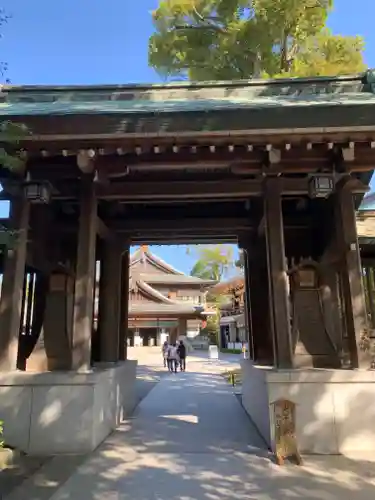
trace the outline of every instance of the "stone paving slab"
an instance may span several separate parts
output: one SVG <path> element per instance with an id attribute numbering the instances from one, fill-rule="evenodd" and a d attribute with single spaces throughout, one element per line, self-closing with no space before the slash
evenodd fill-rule
<path id="1" fill-rule="evenodd" d="M 183 374 L 165 374 L 141 402 L 134 416 L 104 442 L 70 477 L 48 500 L 253 500 L 354 500 L 373 500 L 375 496 L 375 462 L 339 457 L 309 457 L 302 468 L 291 465 L 279 467 L 273 463 L 262 441 L 233 393 L 232 389 L 220 374 L 223 367 L 203 359 L 191 360 L 188 366 L 190 371 Z M 47 500 L 47 497 L 23 496 L 35 500 Z M 155 368 L 161 360 L 155 358 L 154 363 Z"/>

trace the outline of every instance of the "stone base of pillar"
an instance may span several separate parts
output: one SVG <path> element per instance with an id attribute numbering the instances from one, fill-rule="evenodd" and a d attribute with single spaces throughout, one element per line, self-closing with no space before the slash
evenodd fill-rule
<path id="1" fill-rule="evenodd" d="M 120 424 L 124 417 L 132 414 L 136 403 L 135 385 L 137 361 L 127 361 L 108 365 L 100 364 L 94 371 L 85 373 L 67 372 L 58 372 L 36 373 L 18 372 L 0 373 L 0 418 L 4 423 L 4 439 L 7 444 L 30 455 L 47 456 L 59 454 L 81 454 L 91 452 Z"/>
<path id="2" fill-rule="evenodd" d="M 374 412 L 370 410 L 369 402 L 375 399 L 375 372 L 358 370 L 313 369 L 307 370 L 276 370 L 271 367 L 257 366 L 245 359 L 242 363 L 242 404 L 271 450 L 275 450 L 273 417 L 271 403 L 283 397 L 296 403 L 296 427 L 297 441 L 301 454 L 321 454 L 334 455 L 341 454 L 356 455 L 372 453 L 375 448 Z"/>

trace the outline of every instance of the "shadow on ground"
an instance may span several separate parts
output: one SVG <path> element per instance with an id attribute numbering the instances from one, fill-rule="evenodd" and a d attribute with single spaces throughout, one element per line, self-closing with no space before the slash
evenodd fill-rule
<path id="1" fill-rule="evenodd" d="M 48 500 L 87 458 L 85 455 L 47 458 L 35 457 L 22 455 L 13 466 L 0 471 L 0 500 L 14 500 L 18 499 L 39 500 Z M 137 371 L 136 388 L 136 402 L 137 406 L 149 393 L 166 373 L 162 367 L 153 367 L 140 366 Z"/>
<path id="2" fill-rule="evenodd" d="M 66 475 L 65 484 L 60 489 L 52 469 L 43 468 L 37 475 L 39 488 L 29 488 L 4 500 L 12 500 L 129 500 L 293 500 L 297 499 L 312 500 L 372 500 L 375 496 L 375 482 L 374 463 L 339 457 L 308 457 L 303 467 L 290 466 L 278 467 L 272 461 L 267 450 L 229 386 L 220 375 L 198 372 L 171 374 L 158 367 L 152 368 L 140 367 L 137 382 L 138 399 L 140 403 L 133 417 L 125 422 L 99 449 L 80 465 L 73 475 Z M 156 384 L 160 377 L 168 377 L 168 383 Z"/>
<path id="3" fill-rule="evenodd" d="M 199 373 L 183 374 L 166 374 L 170 379 L 168 386 L 169 399 L 162 398 L 161 383 L 139 405 L 134 418 L 124 423 L 78 470 L 56 494 L 51 497 L 27 496 L 28 500 L 75 500 L 131 500 L 296 500 L 334 500 L 341 499 L 372 500 L 375 496 L 375 481 L 374 466 L 372 462 L 356 461 L 341 457 L 309 457 L 303 467 L 288 465 L 280 468 L 272 462 L 267 451 L 256 436 L 248 420 L 246 425 L 234 425 L 248 418 L 233 393 L 220 376 Z M 189 397 L 189 391 L 193 391 L 194 397 Z M 231 398 L 233 402 L 226 404 Z"/>

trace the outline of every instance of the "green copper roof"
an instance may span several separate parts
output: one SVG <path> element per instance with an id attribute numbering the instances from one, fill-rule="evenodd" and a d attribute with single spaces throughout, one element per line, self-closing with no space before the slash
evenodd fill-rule
<path id="1" fill-rule="evenodd" d="M 269 108 L 294 106 L 330 106 L 375 104 L 375 80 L 374 71 L 369 71 L 363 74 L 333 78 L 322 77 L 310 79 L 251 80 L 247 81 L 192 83 L 174 83 L 165 85 L 85 86 L 60 87 L 30 86 L 3 86 L 0 93 L 0 115 L 6 117 L 28 115 L 106 114 L 118 114 L 151 113 L 160 114 L 173 112 L 231 110 L 249 108 Z"/>

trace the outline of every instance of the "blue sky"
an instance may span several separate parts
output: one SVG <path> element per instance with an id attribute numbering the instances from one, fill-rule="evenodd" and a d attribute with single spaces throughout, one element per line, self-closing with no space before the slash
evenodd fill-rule
<path id="1" fill-rule="evenodd" d="M 0 4 L 12 18 L 3 29 L 3 38 L 0 42 L 2 60 L 7 62 L 9 67 L 7 77 L 15 84 L 87 84 L 153 82 L 161 81 L 158 76 L 148 65 L 147 59 L 148 39 L 152 32 L 151 11 L 157 7 L 158 0 L 66 0 L 59 2 L 48 0 L 2 0 Z M 362 35 L 366 42 L 365 60 L 370 67 L 375 67 L 375 32 L 374 27 L 375 3 L 370 0 L 356 4 L 351 0 L 335 0 L 335 9 L 329 20 L 329 25 L 335 33 L 350 35 Z M 191 269 L 193 258 L 187 256 L 185 248 L 160 247 L 155 250 L 162 258 L 184 271 Z"/>

